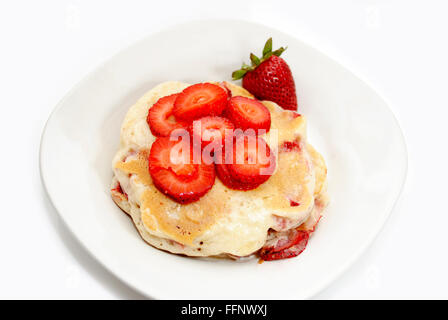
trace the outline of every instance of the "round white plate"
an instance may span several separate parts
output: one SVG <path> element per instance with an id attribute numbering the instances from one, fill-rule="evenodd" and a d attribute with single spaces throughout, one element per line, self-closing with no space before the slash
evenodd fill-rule
<path id="1" fill-rule="evenodd" d="M 404 140 L 396 120 L 383 99 L 371 88 L 338 63 L 293 37 L 264 26 L 247 22 L 219 20 L 191 22 L 174 27 L 150 36 L 116 55 L 78 84 L 59 104 L 50 116 L 42 137 L 40 156 L 41 176 L 52 203 L 68 227 L 91 254 L 120 279 L 147 296 L 155 298 L 170 299 L 291 299 L 311 297 L 326 286 L 353 263 L 374 239 L 387 219 L 399 195 L 406 176 L 407 156 Z M 118 147 L 121 122 L 128 109 L 145 92 L 160 82 L 171 80 L 178 80 L 192 83 L 210 80 L 230 80 L 232 71 L 240 67 L 242 60 L 247 61 L 249 52 L 260 52 L 266 39 L 271 36 L 274 40 L 274 47 L 289 46 L 284 55 L 294 74 L 299 102 L 299 111 L 308 117 L 310 142 L 324 155 L 328 165 L 329 193 L 331 202 L 306 250 L 297 258 L 259 264 L 254 260 L 239 262 L 220 260 L 204 260 L 178 256 L 154 249 L 142 240 L 130 220 L 111 200 L 109 187 L 112 175 L 111 160 Z"/>

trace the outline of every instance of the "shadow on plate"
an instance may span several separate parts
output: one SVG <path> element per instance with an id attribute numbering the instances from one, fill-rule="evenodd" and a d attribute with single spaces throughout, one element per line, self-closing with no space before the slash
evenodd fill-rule
<path id="1" fill-rule="evenodd" d="M 74 257 L 87 271 L 105 287 L 114 292 L 118 299 L 132 299 L 136 300 L 145 299 L 145 297 L 122 282 L 99 263 L 84 249 L 77 239 L 73 236 L 71 232 L 57 214 L 56 210 L 49 199 L 46 191 L 42 188 L 41 192 L 45 207 L 50 221 L 61 240 L 68 249 L 68 250 Z"/>

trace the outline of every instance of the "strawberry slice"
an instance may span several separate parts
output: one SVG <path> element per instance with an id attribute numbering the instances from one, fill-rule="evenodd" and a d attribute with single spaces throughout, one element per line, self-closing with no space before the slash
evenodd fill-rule
<path id="1" fill-rule="evenodd" d="M 304 251 L 311 235 L 315 230 L 316 227 L 320 220 L 321 216 L 315 218 L 311 224 L 304 223 L 297 228 L 284 231 L 276 231 L 270 230 L 268 234 L 270 238 L 262 249 L 260 249 L 259 254 L 261 259 L 266 261 L 290 258 L 297 256 Z"/>
<path id="2" fill-rule="evenodd" d="M 228 98 L 229 100 L 232 96 L 232 95 L 231 91 L 226 84 L 226 83 L 227 82 L 223 81 L 218 84 L 218 85 L 226 91 Z"/>
<path id="3" fill-rule="evenodd" d="M 198 164 L 193 164 L 193 149 L 190 144 L 182 141 L 172 141 L 167 137 L 160 137 L 152 145 L 149 157 L 149 172 L 157 189 L 171 198 L 175 201 L 183 204 L 192 202 L 197 200 L 207 193 L 213 186 L 215 178 L 214 166 L 202 163 Z"/>
<path id="4" fill-rule="evenodd" d="M 198 166 L 196 175 L 191 178 L 185 178 L 181 176 L 178 176 L 173 172 L 169 170 L 161 168 L 153 169 L 150 172 L 155 185 L 160 191 L 179 203 L 184 204 L 190 203 L 198 200 L 208 192 L 213 186 L 215 178 L 215 172 L 213 166 L 204 164 Z"/>
<path id="5" fill-rule="evenodd" d="M 251 129 L 255 130 L 256 134 L 260 130 L 265 130 L 267 133 L 270 129 L 271 123 L 271 116 L 269 110 L 260 102 L 256 100 L 245 97 L 239 96 L 235 96 L 230 99 L 228 107 L 226 110 L 226 115 L 235 125 L 235 126 L 244 130 Z"/>
<path id="6" fill-rule="evenodd" d="M 151 167 L 169 169 L 177 175 L 190 176 L 196 172 L 196 166 L 192 162 L 192 149 L 189 143 L 181 141 L 173 141 L 168 137 L 160 137 L 152 145 L 149 157 L 149 163 Z"/>
<path id="7" fill-rule="evenodd" d="M 176 129 L 187 129 L 187 123 L 183 121 L 179 121 L 174 118 L 173 113 L 174 103 L 178 95 L 177 93 L 172 95 L 166 96 L 161 98 L 149 109 L 147 117 L 147 122 L 153 135 L 158 136 L 169 136 L 172 131 Z"/>
<path id="8" fill-rule="evenodd" d="M 309 238 L 310 233 L 306 231 L 296 229 L 292 229 L 285 232 L 279 233 L 274 240 L 274 243 L 268 244 L 261 249 L 259 253 L 261 259 L 268 261 L 291 258 L 299 255 L 306 248 Z"/>
<path id="9" fill-rule="evenodd" d="M 291 247 L 299 242 L 303 236 L 299 230 L 295 229 L 289 229 L 289 230 L 281 232 L 273 232 L 277 234 L 276 235 L 276 236 L 273 241 L 274 241 L 273 245 L 269 247 L 271 251 L 278 252 Z"/>
<path id="10" fill-rule="evenodd" d="M 263 138 L 259 137 L 245 135 L 236 137 L 233 148 L 233 162 L 228 165 L 229 173 L 233 179 L 244 183 L 253 184 L 261 184 L 269 179 L 269 178 L 274 172 L 276 163 L 274 155 Z"/>
<path id="11" fill-rule="evenodd" d="M 270 251 L 261 249 L 260 254 L 260 258 L 266 261 L 285 259 L 295 257 L 304 251 L 307 245 L 309 238 L 309 233 L 304 231 L 299 231 L 299 241 L 295 244 L 290 247 L 277 251 L 272 250 Z"/>
<path id="12" fill-rule="evenodd" d="M 190 121 L 206 116 L 219 116 L 223 111 L 227 104 L 228 96 L 226 91 L 221 86 L 208 83 L 199 83 L 186 88 L 179 95 L 175 101 L 173 112 L 176 118 L 183 120 Z"/>
<path id="13" fill-rule="evenodd" d="M 238 190 L 245 190 L 245 191 L 254 189 L 260 185 L 256 184 L 244 183 L 240 181 L 236 180 L 232 178 L 229 171 L 228 166 L 225 162 L 225 155 L 223 151 L 222 153 L 222 157 L 221 161 L 217 161 L 215 162 L 216 174 L 223 184 L 227 187 L 231 189 Z"/>
<path id="14" fill-rule="evenodd" d="M 203 147 L 212 142 L 219 142 L 223 146 L 226 133 L 226 130 L 231 130 L 233 134 L 234 127 L 233 123 L 227 119 L 222 117 L 214 116 L 215 117 L 207 116 L 194 121 L 190 128 L 191 135 L 193 136 L 193 139 L 197 139 L 197 141 L 201 141 Z"/>

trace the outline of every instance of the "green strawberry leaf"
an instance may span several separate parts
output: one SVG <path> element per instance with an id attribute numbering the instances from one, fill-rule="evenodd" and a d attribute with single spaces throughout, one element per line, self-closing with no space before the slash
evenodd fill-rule
<path id="1" fill-rule="evenodd" d="M 239 69 L 241 70 L 237 70 L 232 73 L 232 79 L 234 80 L 238 80 L 244 77 L 244 75 L 249 71 L 247 70 Z"/>
<path id="2" fill-rule="evenodd" d="M 265 57 L 268 53 L 272 52 L 272 37 L 270 37 L 265 44 L 263 51 L 263 58 L 265 58 Z"/>
<path id="3" fill-rule="evenodd" d="M 258 66 L 260 63 L 260 59 L 252 53 L 251 52 L 250 57 L 251 61 L 254 66 Z"/>
<path id="4" fill-rule="evenodd" d="M 249 65 L 248 65 L 245 63 L 243 63 L 242 68 L 240 69 L 249 71 L 253 69 L 253 67 Z"/>
<path id="5" fill-rule="evenodd" d="M 264 61 L 270 58 L 273 54 L 272 50 L 271 52 L 269 52 L 263 56 L 262 61 Z"/>
<path id="6" fill-rule="evenodd" d="M 280 48 L 274 51 L 273 50 L 273 54 L 279 57 L 287 48 L 286 46 L 286 48 L 280 47 Z"/>

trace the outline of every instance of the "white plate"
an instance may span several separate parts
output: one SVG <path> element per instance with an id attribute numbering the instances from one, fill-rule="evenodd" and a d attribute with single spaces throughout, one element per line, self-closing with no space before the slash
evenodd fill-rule
<path id="1" fill-rule="evenodd" d="M 247 22 L 218 20 L 187 23 L 150 36 L 116 55 L 78 84 L 59 104 L 50 117 L 43 133 L 40 154 L 41 175 L 52 203 L 69 228 L 90 253 L 119 278 L 145 295 L 156 298 L 290 299 L 311 297 L 326 286 L 353 263 L 374 239 L 387 219 L 400 193 L 406 175 L 407 155 L 403 137 L 396 120 L 383 99 L 365 83 L 334 61 L 295 38 L 267 27 Z M 298 92 L 300 112 L 308 117 L 310 142 L 324 155 L 328 165 L 330 204 L 306 250 L 297 258 L 259 264 L 254 260 L 242 262 L 201 260 L 173 255 L 155 249 L 143 242 L 130 220 L 111 200 L 109 189 L 112 174 L 111 160 L 118 147 L 120 126 L 126 112 L 143 93 L 162 81 L 177 80 L 193 83 L 208 80 L 230 80 L 231 72 L 240 66 L 241 62 L 248 59 L 249 52 L 259 52 L 268 36 L 273 36 L 275 47 L 288 45 L 284 56 L 293 71 Z"/>

